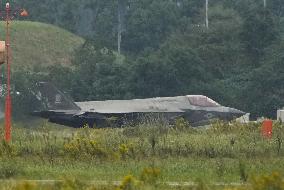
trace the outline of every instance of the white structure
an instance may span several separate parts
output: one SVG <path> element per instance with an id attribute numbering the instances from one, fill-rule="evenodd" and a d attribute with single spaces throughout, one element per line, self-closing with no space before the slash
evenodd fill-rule
<path id="1" fill-rule="evenodd" d="M 281 110 L 277 110 L 277 120 L 282 121 L 284 121 L 284 111 L 282 108 Z"/>
<path id="2" fill-rule="evenodd" d="M 244 115 L 239 118 L 236 119 L 237 122 L 242 123 L 248 123 L 250 120 L 250 113 L 248 113 Z"/>
<path id="3" fill-rule="evenodd" d="M 205 10 L 206 8 L 205 13 L 206 13 L 205 18 L 206 16 L 205 20 L 205 24 L 207 29 L 209 28 L 209 24 L 208 13 L 208 2 L 209 4 L 208 0 L 206 0 Z"/>

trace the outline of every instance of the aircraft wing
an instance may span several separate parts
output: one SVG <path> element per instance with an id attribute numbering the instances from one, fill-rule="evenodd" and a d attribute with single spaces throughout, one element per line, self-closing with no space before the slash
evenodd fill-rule
<path id="1" fill-rule="evenodd" d="M 93 112 L 105 114 L 109 114 L 113 113 L 115 114 L 130 113 L 170 113 L 183 112 L 191 106 L 185 96 L 181 96 L 177 97 L 170 97 L 141 99 L 123 100 L 115 100 L 99 101 L 77 102 L 76 103 L 81 110 L 87 112 Z"/>

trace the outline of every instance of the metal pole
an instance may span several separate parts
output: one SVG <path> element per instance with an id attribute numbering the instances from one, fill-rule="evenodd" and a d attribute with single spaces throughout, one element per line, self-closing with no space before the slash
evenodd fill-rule
<path id="1" fill-rule="evenodd" d="M 264 0 L 264 8 L 266 8 L 267 4 L 266 0 Z"/>
<path id="2" fill-rule="evenodd" d="M 118 32 L 117 36 L 118 34 L 117 38 L 117 42 L 118 54 L 121 54 L 121 46 L 122 32 L 121 16 L 121 13 L 119 9 L 118 10 Z"/>
<path id="3" fill-rule="evenodd" d="M 117 39 L 117 46 L 118 54 L 122 53 L 121 52 L 121 48 L 122 32 L 122 1 L 120 0 L 118 0 L 118 5 L 117 9 L 118 13 L 118 24 Z"/>
<path id="4" fill-rule="evenodd" d="M 206 19 L 205 23 L 207 30 L 209 28 L 209 24 L 208 13 L 208 0 L 206 0 Z"/>
<path id="5" fill-rule="evenodd" d="M 6 47 L 7 55 L 6 53 L 7 69 L 7 92 L 5 106 L 5 138 L 6 142 L 10 142 L 11 140 L 11 97 L 10 93 L 11 89 L 10 84 L 11 71 L 10 49 L 10 31 L 9 27 L 10 23 L 10 4 L 8 3 L 6 3 Z"/>

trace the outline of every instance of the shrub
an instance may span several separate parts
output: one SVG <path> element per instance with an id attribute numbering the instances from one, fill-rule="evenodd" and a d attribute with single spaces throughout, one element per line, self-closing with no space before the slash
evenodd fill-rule
<path id="1" fill-rule="evenodd" d="M 71 156 L 71 157 L 78 158 L 85 156 L 90 156 L 96 158 L 103 159 L 108 158 L 112 155 L 110 154 L 109 154 L 107 150 L 103 149 L 97 142 L 93 140 L 83 139 L 77 138 L 77 139 L 72 141 L 69 143 L 64 144 L 64 148 L 65 152 Z"/>
<path id="2" fill-rule="evenodd" d="M 14 157 L 18 155 L 18 152 L 16 146 L 13 145 L 13 144 L 5 142 L 6 141 L 2 141 L 2 143 L 0 145 L 0 156 L 5 157 Z"/>
<path id="3" fill-rule="evenodd" d="M 132 175 L 129 175 L 125 176 L 121 183 L 121 185 L 116 189 L 119 190 L 135 190 L 139 189 L 140 185 L 139 181 L 133 176 Z"/>
<path id="4" fill-rule="evenodd" d="M 230 130 L 230 128 L 229 123 L 218 120 L 216 120 L 212 122 L 212 125 L 210 129 L 211 130 L 216 133 L 216 132 L 218 133 L 222 133 L 229 132 Z"/>
<path id="5" fill-rule="evenodd" d="M 39 188 L 36 183 L 30 182 L 23 182 L 16 184 L 14 188 L 12 189 L 15 190 L 35 190 L 39 189 Z"/>
<path id="6" fill-rule="evenodd" d="M 6 163 L 1 163 L 0 168 L 0 178 L 2 179 L 6 179 L 15 177 L 23 173 L 23 171 L 21 167 L 17 164 L 9 162 L 4 162 Z"/>
<path id="7" fill-rule="evenodd" d="M 188 121 L 186 120 L 182 117 L 179 118 L 175 120 L 174 128 L 179 131 L 183 131 L 188 128 L 191 127 Z"/>
<path id="8" fill-rule="evenodd" d="M 144 168 L 141 174 L 141 181 L 142 181 L 147 184 L 156 184 L 158 179 L 159 178 L 161 173 L 160 169 L 152 167 L 148 167 L 150 168 Z"/>
<path id="9" fill-rule="evenodd" d="M 122 158 L 125 159 L 128 152 L 129 152 L 129 148 L 128 145 L 124 144 L 121 144 L 119 147 L 119 152 Z"/>
<path id="10" fill-rule="evenodd" d="M 251 182 L 253 190 L 284 190 L 284 183 L 283 176 L 282 176 L 277 172 L 275 172 L 270 175 L 255 177 L 252 178 L 252 182 Z"/>

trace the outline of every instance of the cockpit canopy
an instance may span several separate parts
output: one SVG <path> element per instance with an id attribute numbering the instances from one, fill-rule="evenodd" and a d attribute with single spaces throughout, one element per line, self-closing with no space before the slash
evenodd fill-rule
<path id="1" fill-rule="evenodd" d="M 205 96 L 201 95 L 189 95 L 187 96 L 189 101 L 191 105 L 195 106 L 206 107 L 219 107 L 220 105 L 220 104 L 209 98 Z"/>

